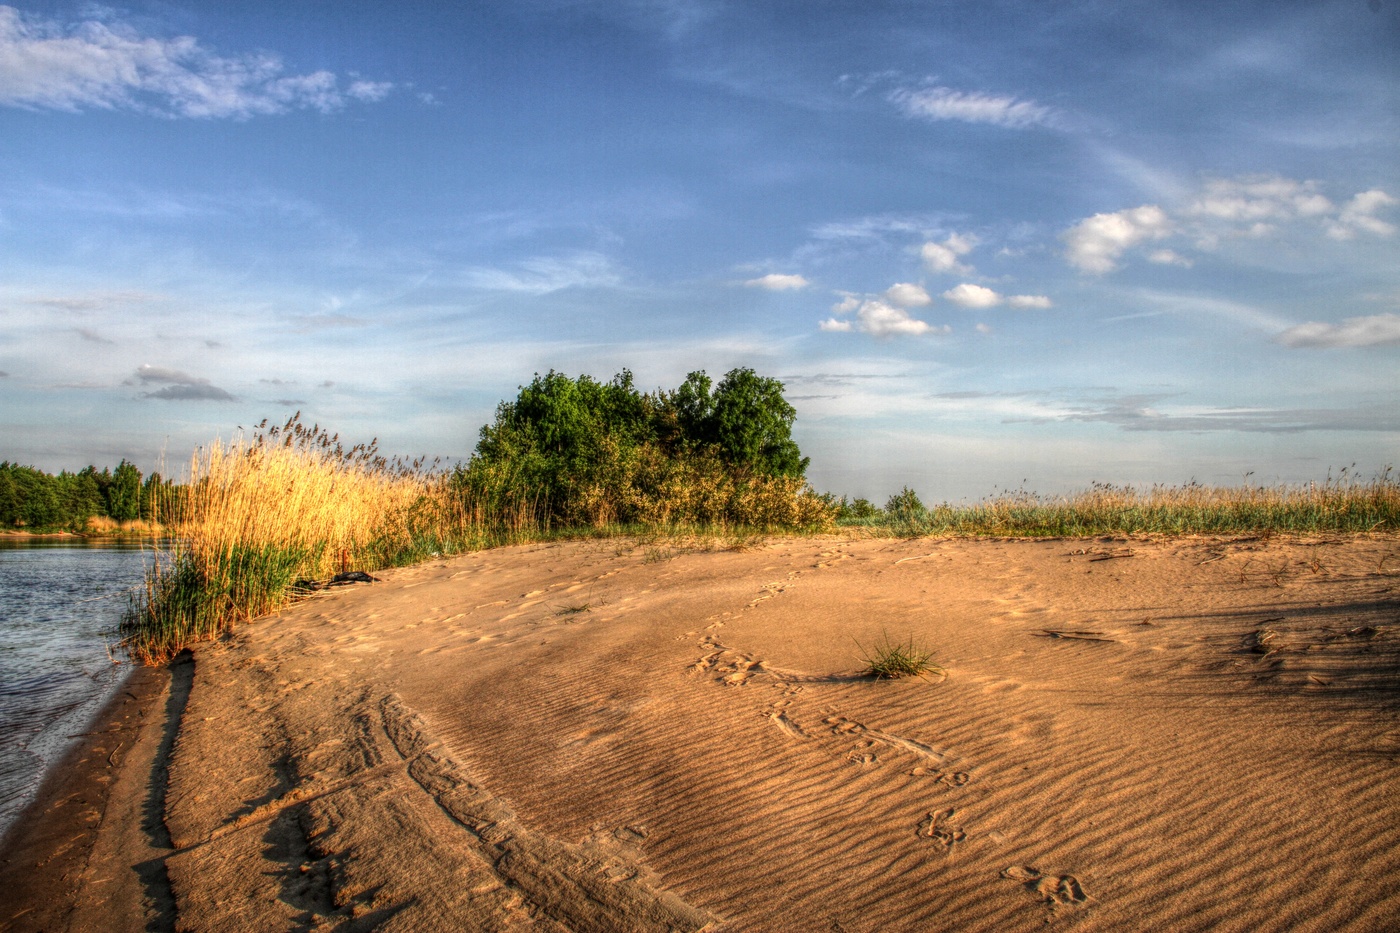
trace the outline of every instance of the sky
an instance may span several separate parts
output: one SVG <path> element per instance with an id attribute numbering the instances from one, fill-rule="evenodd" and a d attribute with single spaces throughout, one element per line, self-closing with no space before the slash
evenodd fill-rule
<path id="1" fill-rule="evenodd" d="M 814 488 L 878 501 L 908 484 L 927 501 L 974 500 L 1007 488 L 1057 495 L 1092 484 L 1298 483 L 1350 469 L 1367 479 L 1400 455 L 1400 0 L 1271 0 L 1231 3 L 857 0 L 803 3 L 706 0 L 516 0 L 465 4 L 160 0 L 117 6 L 72 2 L 0 5 L 0 458 L 53 471 L 129 461 L 175 475 L 197 445 L 294 414 L 390 453 L 464 460 L 500 401 L 548 369 L 606 379 L 627 367 L 643 389 L 674 388 L 692 371 L 750 367 L 784 382 Z"/>

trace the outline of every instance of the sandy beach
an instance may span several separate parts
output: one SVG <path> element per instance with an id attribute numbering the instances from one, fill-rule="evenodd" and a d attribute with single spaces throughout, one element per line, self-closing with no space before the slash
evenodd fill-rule
<path id="1" fill-rule="evenodd" d="M 1095 930 L 1382 931 L 1400 928 L 1400 540 L 1365 536 L 1295 540 L 1244 538 L 917 540 L 777 539 L 737 549 L 607 539 L 496 549 L 379 574 L 380 583 L 335 589 L 196 649 L 192 660 L 136 679 L 7 839 L 0 876 L 8 897 L 0 920 L 8 930 L 814 930 Z M 887 637 L 926 647 L 945 674 L 879 682 L 859 676 L 860 655 Z"/>

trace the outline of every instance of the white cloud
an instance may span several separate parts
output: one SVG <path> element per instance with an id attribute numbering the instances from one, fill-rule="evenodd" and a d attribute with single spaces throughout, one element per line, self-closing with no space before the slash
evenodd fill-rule
<path id="1" fill-rule="evenodd" d="M 885 293 L 885 297 L 890 303 L 903 307 L 920 307 L 932 304 L 933 300 L 922 286 L 910 283 L 897 283 L 889 288 Z"/>
<path id="2" fill-rule="evenodd" d="M 984 123 L 1010 128 L 1024 128 L 1037 125 L 1052 126 L 1055 121 L 1054 112 L 1048 107 L 1012 96 L 990 94 L 982 92 L 966 92 L 940 86 L 921 89 L 899 89 L 890 94 L 890 100 L 910 116 L 932 120 L 952 120 L 973 123 Z"/>
<path id="3" fill-rule="evenodd" d="M 993 307 L 1001 303 L 1003 297 L 990 288 L 969 283 L 963 283 L 944 292 L 942 297 L 964 308 L 981 309 Z"/>
<path id="4" fill-rule="evenodd" d="M 977 333 L 985 335 L 990 334 L 994 331 L 991 326 L 984 323 L 979 323 L 974 327 Z"/>
<path id="5" fill-rule="evenodd" d="M 1379 236 L 1392 236 L 1396 231 L 1396 226 L 1373 216 L 1377 211 L 1400 204 L 1400 201 L 1378 188 L 1356 194 L 1342 209 L 1335 223 L 1329 226 L 1327 234 L 1335 239 L 1352 239 L 1358 229 Z"/>
<path id="6" fill-rule="evenodd" d="M 863 302 L 857 314 L 860 329 L 864 332 L 879 337 L 898 335 L 920 335 L 932 331 L 946 333 L 948 329 L 936 330 L 924 321 L 911 318 L 905 310 L 897 308 L 877 299 L 872 299 Z"/>
<path id="7" fill-rule="evenodd" d="M 927 242 L 921 247 L 921 255 L 927 267 L 934 272 L 953 272 L 961 274 L 968 274 L 972 271 L 971 267 L 963 266 L 958 259 L 970 252 L 977 243 L 976 237 L 971 235 L 961 235 L 954 233 L 941 243 Z"/>
<path id="8" fill-rule="evenodd" d="M 1188 215 L 1256 225 L 1262 222 L 1277 222 L 1302 217 L 1317 217 L 1333 212 L 1335 208 L 1331 201 L 1317 191 L 1317 183 L 1312 181 L 1298 181 L 1275 176 L 1247 176 L 1233 179 L 1212 179 L 1206 182 L 1203 190 L 1185 211 Z"/>
<path id="9" fill-rule="evenodd" d="M 1276 341 L 1288 347 L 1327 348 L 1349 348 L 1400 344 L 1400 314 L 1386 313 L 1372 316 L 1349 318 L 1339 324 L 1309 322 L 1289 328 L 1278 335 Z"/>
<path id="10" fill-rule="evenodd" d="M 1067 230 L 1062 236 L 1067 245 L 1066 257 L 1071 264 L 1085 272 L 1104 274 L 1116 268 L 1116 262 L 1126 250 L 1145 241 L 1164 238 L 1173 232 L 1174 226 L 1166 212 L 1156 205 L 1145 205 L 1112 213 L 1100 213 L 1084 220 Z"/>
<path id="11" fill-rule="evenodd" d="M 1227 179 L 1209 179 L 1171 215 L 1155 204 L 1086 218 L 1062 234 L 1069 263 L 1085 272 L 1103 274 L 1114 270 L 1123 254 L 1135 247 L 1176 235 L 1190 237 L 1198 250 L 1215 251 L 1227 243 L 1287 236 L 1291 230 L 1322 230 L 1332 239 L 1349 240 L 1362 233 L 1385 237 L 1395 235 L 1398 226 L 1375 215 L 1398 204 L 1399 200 L 1379 188 L 1358 193 L 1340 207 L 1320 192 L 1318 182 L 1254 175 Z M 1191 267 L 1194 261 L 1171 248 L 1157 248 L 1146 256 L 1153 263 Z"/>
<path id="12" fill-rule="evenodd" d="M 836 314 L 848 314 L 854 311 L 859 307 L 861 299 L 853 294 L 846 294 L 840 302 L 838 302 L 831 307 L 832 312 Z"/>
<path id="13" fill-rule="evenodd" d="M 907 311 L 877 298 L 860 301 L 855 322 L 833 318 L 820 322 L 819 326 L 822 331 L 849 332 L 854 329 L 878 337 L 903 336 L 914 336 L 926 334 L 946 334 L 952 332 L 948 326 L 934 327 L 923 321 L 911 317 Z M 847 310 L 843 301 L 838 313 Z"/>
<path id="14" fill-rule="evenodd" d="M 1006 299 L 1008 304 L 1013 308 L 1032 310 L 1042 310 L 1051 308 L 1054 304 L 1049 297 L 1041 295 L 1013 295 Z"/>
<path id="15" fill-rule="evenodd" d="M 1177 253 L 1173 250 L 1164 248 L 1153 251 L 1147 257 L 1150 262 L 1157 264 L 1179 266 L 1185 268 L 1190 268 L 1194 265 L 1194 261 Z"/>
<path id="16" fill-rule="evenodd" d="M 778 291 L 802 289 L 809 285 L 808 279 L 799 274 L 785 274 L 771 273 L 758 278 L 745 281 L 743 285 L 773 291 Z"/>
<path id="17" fill-rule="evenodd" d="M 360 80 L 351 82 L 345 94 L 358 100 L 366 102 L 377 102 L 383 100 L 393 89 L 395 85 L 391 82 L 379 82 Z"/>
<path id="18" fill-rule="evenodd" d="M 13 7 L 0 6 L 0 105 L 78 111 L 86 108 L 125 109 L 168 115 L 207 118 L 241 118 L 307 108 L 328 112 L 341 108 L 348 100 L 379 101 L 394 87 L 391 83 L 356 80 L 342 93 L 336 75 L 324 70 L 302 75 L 286 75 L 280 58 L 267 52 L 224 57 L 211 52 L 189 35 L 167 39 L 144 36 L 127 26 L 90 20 L 70 26 L 23 15 Z"/>

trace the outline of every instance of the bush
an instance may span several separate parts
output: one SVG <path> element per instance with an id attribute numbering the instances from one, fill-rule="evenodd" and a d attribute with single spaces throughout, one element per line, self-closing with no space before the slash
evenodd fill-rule
<path id="1" fill-rule="evenodd" d="M 522 388 L 516 400 L 499 404 L 494 422 L 483 427 L 470 464 L 457 470 L 453 480 L 464 496 L 477 503 L 514 503 L 542 527 L 707 524 L 765 527 L 807 527 L 830 524 L 832 509 L 807 488 L 803 476 L 808 462 L 790 436 L 795 410 L 783 399 L 781 381 L 756 375 L 752 369 L 734 369 L 715 387 L 703 371 L 692 372 L 677 390 L 641 393 L 626 369 L 605 384 L 583 374 L 576 379 L 551 371 Z"/>

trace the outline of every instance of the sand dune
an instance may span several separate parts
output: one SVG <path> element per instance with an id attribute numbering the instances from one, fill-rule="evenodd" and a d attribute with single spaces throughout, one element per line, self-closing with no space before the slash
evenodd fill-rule
<path id="1" fill-rule="evenodd" d="M 170 765 L 164 815 L 174 850 L 166 863 L 180 929 L 1017 931 L 1060 925 L 1078 930 L 1394 930 L 1400 926 L 1400 810 L 1396 784 L 1400 742 L 1400 543 L 1393 538 L 1254 540 L 851 541 L 832 539 L 781 540 L 746 551 L 688 551 L 607 541 L 506 548 L 383 574 L 383 582 L 311 600 L 199 652 Z M 876 683 L 858 676 L 859 651 L 887 635 L 927 646 L 947 675 Z"/>

